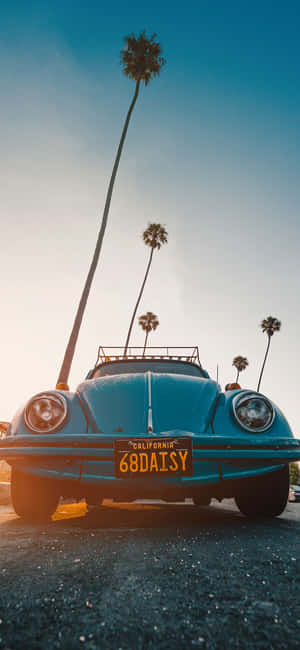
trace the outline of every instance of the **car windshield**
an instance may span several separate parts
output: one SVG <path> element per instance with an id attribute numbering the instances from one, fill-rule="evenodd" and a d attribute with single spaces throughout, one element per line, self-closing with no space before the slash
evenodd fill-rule
<path id="1" fill-rule="evenodd" d="M 168 373 L 181 374 L 198 377 L 205 377 L 205 374 L 200 367 L 190 363 L 178 362 L 170 360 L 127 360 L 129 361 L 111 362 L 103 364 L 95 369 L 91 376 L 91 378 L 103 377 L 109 375 L 114 375 L 130 373 L 144 373 L 148 371 L 156 373 Z"/>

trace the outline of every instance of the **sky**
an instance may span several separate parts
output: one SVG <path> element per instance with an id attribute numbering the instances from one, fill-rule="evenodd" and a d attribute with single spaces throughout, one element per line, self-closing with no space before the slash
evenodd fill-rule
<path id="1" fill-rule="evenodd" d="M 201 363 L 215 379 L 217 364 L 221 386 L 234 379 L 233 356 L 247 356 L 250 366 L 240 375 L 241 386 L 255 390 L 268 339 L 260 330 L 260 321 L 271 314 L 282 321 L 281 331 L 273 337 L 261 388 L 284 412 L 296 436 L 300 438 L 299 401 L 299 240 L 300 230 L 299 207 L 300 136 L 299 43 L 300 16 L 299 3 L 261 0 L 198 2 L 104 3 L 89 0 L 13 1 L 0 4 L 0 58 L 1 80 L 0 125 L 1 146 L 0 193 L 1 262 L 0 291 L 2 310 L 0 348 L 1 368 L 1 420 L 9 420 L 21 404 L 38 391 L 54 388 L 99 229 L 109 179 L 125 116 L 134 92 L 134 84 L 121 73 L 120 56 L 124 36 L 132 32 L 157 33 L 167 62 L 159 78 L 142 88 L 131 121 L 115 186 L 104 244 L 78 342 L 69 383 L 73 390 L 95 363 L 98 345 L 123 345 L 149 255 L 141 236 L 148 222 L 162 222 L 169 234 L 169 243 L 156 253 L 138 314 L 153 310 L 161 324 L 148 340 L 154 345 L 199 345 Z M 144 335 L 136 323 L 130 343 L 142 346 Z"/>

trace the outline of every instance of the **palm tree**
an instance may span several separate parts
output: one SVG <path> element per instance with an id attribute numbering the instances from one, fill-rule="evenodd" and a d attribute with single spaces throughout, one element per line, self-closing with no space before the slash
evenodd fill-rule
<path id="1" fill-rule="evenodd" d="M 249 363 L 246 357 L 240 356 L 236 356 L 233 360 L 232 366 L 233 365 L 237 370 L 237 374 L 236 378 L 235 383 L 238 383 L 239 376 L 240 372 L 246 369 L 249 364 Z"/>
<path id="2" fill-rule="evenodd" d="M 271 338 L 275 332 L 280 331 L 281 325 L 281 321 L 274 317 L 270 316 L 262 320 L 261 325 L 262 332 L 267 334 L 268 338 L 268 342 L 266 351 L 263 363 L 261 370 L 257 388 L 257 390 L 259 393 L 261 381 L 265 365 L 269 350 Z"/>
<path id="3" fill-rule="evenodd" d="M 168 234 L 164 227 L 160 224 L 154 223 L 149 223 L 147 228 L 143 234 L 143 239 L 145 244 L 150 247 L 151 251 L 144 278 L 142 284 L 135 307 L 132 315 L 125 345 L 124 352 L 124 356 L 126 356 L 129 344 L 132 329 L 136 314 L 143 292 L 145 285 L 149 272 L 152 261 L 153 255 L 155 249 L 159 250 L 163 244 L 168 243 Z"/>
<path id="4" fill-rule="evenodd" d="M 145 341 L 144 343 L 143 356 L 144 356 L 146 348 L 148 337 L 151 330 L 155 331 L 159 324 L 159 321 L 157 317 L 154 313 L 150 312 L 148 312 L 140 317 L 139 318 L 139 324 L 146 333 Z"/>
<path id="5" fill-rule="evenodd" d="M 71 366 L 80 329 L 92 283 L 99 259 L 107 223 L 114 184 L 130 120 L 139 92 L 141 81 L 147 86 L 152 78 L 158 75 L 165 61 L 161 54 L 161 47 L 160 43 L 156 41 L 156 33 L 149 38 L 146 37 L 145 30 L 137 38 L 134 33 L 125 38 L 125 46 L 121 53 L 121 59 L 124 74 L 135 82 L 135 92 L 126 117 L 114 164 L 109 184 L 100 228 L 94 253 L 87 277 L 80 300 L 70 337 L 66 349 L 57 384 L 57 388 L 68 388 L 67 384 Z"/>

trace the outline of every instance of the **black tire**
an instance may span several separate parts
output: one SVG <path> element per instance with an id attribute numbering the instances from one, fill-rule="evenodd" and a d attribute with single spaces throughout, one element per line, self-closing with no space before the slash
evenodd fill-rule
<path id="1" fill-rule="evenodd" d="M 248 480 L 242 485 L 241 489 L 235 498 L 236 503 L 241 513 L 250 518 L 267 517 L 272 518 L 280 515 L 284 510 L 288 501 L 289 489 L 289 467 L 285 466 L 274 472 Z"/>
<path id="2" fill-rule="evenodd" d="M 15 512 L 23 519 L 29 522 L 40 522 L 49 520 L 56 510 L 59 500 L 59 495 L 53 489 L 53 485 L 51 481 L 27 474 L 13 467 L 11 478 L 11 494 L 12 502 Z"/>

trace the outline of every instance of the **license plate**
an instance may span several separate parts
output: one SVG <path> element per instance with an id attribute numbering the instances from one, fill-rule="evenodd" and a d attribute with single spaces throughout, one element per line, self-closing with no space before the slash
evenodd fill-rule
<path id="1" fill-rule="evenodd" d="M 187 437 L 180 438 L 159 438 L 161 439 L 150 438 L 117 439 L 115 442 L 115 473 L 118 478 L 131 477 L 154 476 L 164 477 L 165 476 L 193 476 L 192 449 L 192 440 Z"/>

